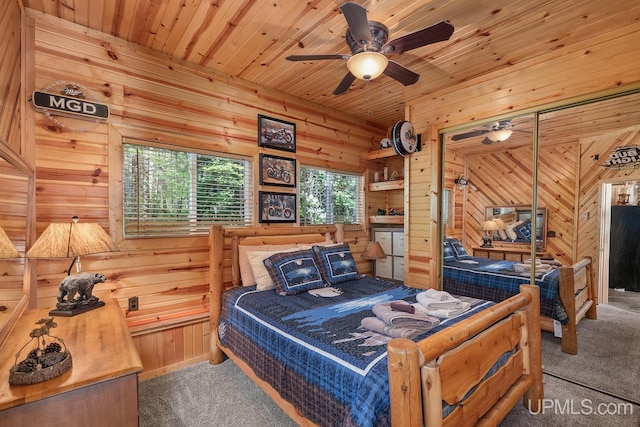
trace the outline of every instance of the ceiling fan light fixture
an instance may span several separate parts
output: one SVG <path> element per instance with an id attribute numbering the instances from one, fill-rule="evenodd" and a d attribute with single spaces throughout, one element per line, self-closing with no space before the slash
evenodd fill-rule
<path id="1" fill-rule="evenodd" d="M 347 67 L 349 70 L 356 78 L 364 80 L 372 80 L 380 76 L 386 68 L 388 63 L 388 58 L 384 55 L 378 52 L 368 51 L 361 52 L 350 57 L 347 62 Z"/>
<path id="2" fill-rule="evenodd" d="M 496 130 L 489 132 L 486 136 L 487 138 L 493 142 L 502 142 L 508 139 L 511 135 L 513 131 L 509 129 L 499 129 L 501 130 Z"/>

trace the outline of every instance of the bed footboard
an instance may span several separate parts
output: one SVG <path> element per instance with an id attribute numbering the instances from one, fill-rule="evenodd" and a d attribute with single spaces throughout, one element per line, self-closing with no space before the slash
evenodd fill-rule
<path id="1" fill-rule="evenodd" d="M 597 320 L 597 300 L 591 258 L 587 256 L 572 265 L 560 267 L 559 286 L 559 294 L 561 302 L 567 315 L 567 322 L 562 327 L 561 350 L 568 354 L 577 354 L 578 347 L 577 338 L 577 324 L 584 318 Z M 542 330 L 555 333 L 554 320 L 544 316 L 541 323 Z"/>
<path id="2" fill-rule="evenodd" d="M 417 343 L 406 339 L 393 339 L 388 346 L 388 365 L 389 369 L 392 425 L 397 426 L 486 425 L 497 425 L 522 397 L 524 405 L 536 412 L 543 397 L 540 328 L 539 290 L 537 286 L 523 285 L 520 293 L 483 312 Z M 451 408 L 450 414 L 443 418 L 443 401 Z"/>
<path id="3" fill-rule="evenodd" d="M 570 266 L 566 266 L 560 267 L 560 297 L 564 308 L 568 316 L 568 321 L 562 328 L 562 342 L 561 340 L 562 351 L 569 354 L 577 354 L 577 325 L 582 318 L 597 319 L 596 301 L 593 276 L 592 260 L 589 256 Z"/>

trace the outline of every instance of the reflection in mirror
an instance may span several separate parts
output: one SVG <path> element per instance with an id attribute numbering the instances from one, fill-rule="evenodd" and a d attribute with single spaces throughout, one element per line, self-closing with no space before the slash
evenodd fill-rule
<path id="1" fill-rule="evenodd" d="M 535 232 L 537 248 L 544 249 L 546 245 L 546 230 L 547 212 L 546 208 L 538 208 L 536 217 L 535 230 L 533 225 L 532 216 L 532 210 L 531 206 L 491 206 L 486 208 L 485 216 L 485 220 L 500 219 L 504 226 L 499 229 L 494 231 L 491 237 L 494 242 L 530 245 L 531 239 Z"/>
<path id="2" fill-rule="evenodd" d="M 26 296 L 24 290 L 24 271 L 25 262 L 24 258 L 27 230 L 27 215 L 28 209 L 30 177 L 6 160 L 0 156 L 0 226 L 5 232 L 10 241 L 20 254 L 19 258 L 0 259 L 0 336 L 4 336 L 8 321 L 19 306 L 26 303 Z"/>
<path id="3" fill-rule="evenodd" d="M 445 228 L 445 236 L 458 238 L 469 252 L 483 244 L 486 230 L 482 230 L 482 224 L 486 219 L 486 206 L 531 206 L 533 202 L 533 134 L 534 114 L 517 115 L 486 122 L 473 124 L 446 132 L 443 136 L 444 165 L 443 190 L 449 189 L 456 220 Z M 503 240 L 494 242 L 495 245 L 511 245 Z"/>

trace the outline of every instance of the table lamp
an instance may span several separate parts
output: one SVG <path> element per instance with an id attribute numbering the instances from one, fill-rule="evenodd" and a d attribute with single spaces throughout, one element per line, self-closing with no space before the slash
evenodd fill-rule
<path id="1" fill-rule="evenodd" d="M 366 246 L 364 251 L 361 257 L 374 261 L 380 259 L 385 259 L 386 255 L 379 242 L 369 241 Z"/>
<path id="2" fill-rule="evenodd" d="M 4 230 L 0 226 L 0 258 L 4 259 L 9 258 L 21 258 L 19 253 L 13 244 Z"/>
<path id="3" fill-rule="evenodd" d="M 106 282 L 106 277 L 99 273 L 85 273 L 81 272 L 80 256 L 99 253 L 116 251 L 119 249 L 100 225 L 96 223 L 80 223 L 78 216 L 73 216 L 71 223 L 54 223 L 50 224 L 27 252 L 27 258 L 74 258 L 67 270 L 67 276 L 62 281 L 59 286 L 57 310 L 52 310 L 49 314 L 53 316 L 64 316 L 69 317 L 104 306 L 106 304 L 91 294 L 94 284 Z M 71 275 L 71 269 L 75 263 L 77 274 Z"/>
<path id="4" fill-rule="evenodd" d="M 501 220 L 489 219 L 490 220 L 483 221 L 480 226 L 480 230 L 485 231 L 485 235 L 483 238 L 483 243 L 480 247 L 487 248 L 493 248 L 492 242 L 492 238 L 493 232 L 497 231 L 503 228 L 500 224 Z"/>

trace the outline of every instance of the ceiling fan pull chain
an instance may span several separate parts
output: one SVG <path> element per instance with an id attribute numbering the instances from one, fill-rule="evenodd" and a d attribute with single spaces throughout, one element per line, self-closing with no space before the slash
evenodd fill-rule
<path id="1" fill-rule="evenodd" d="M 366 99 L 367 111 L 367 115 L 371 115 L 372 113 L 369 107 L 370 107 L 369 101 L 370 93 L 370 80 L 366 80 L 366 91 L 367 89 Z"/>

